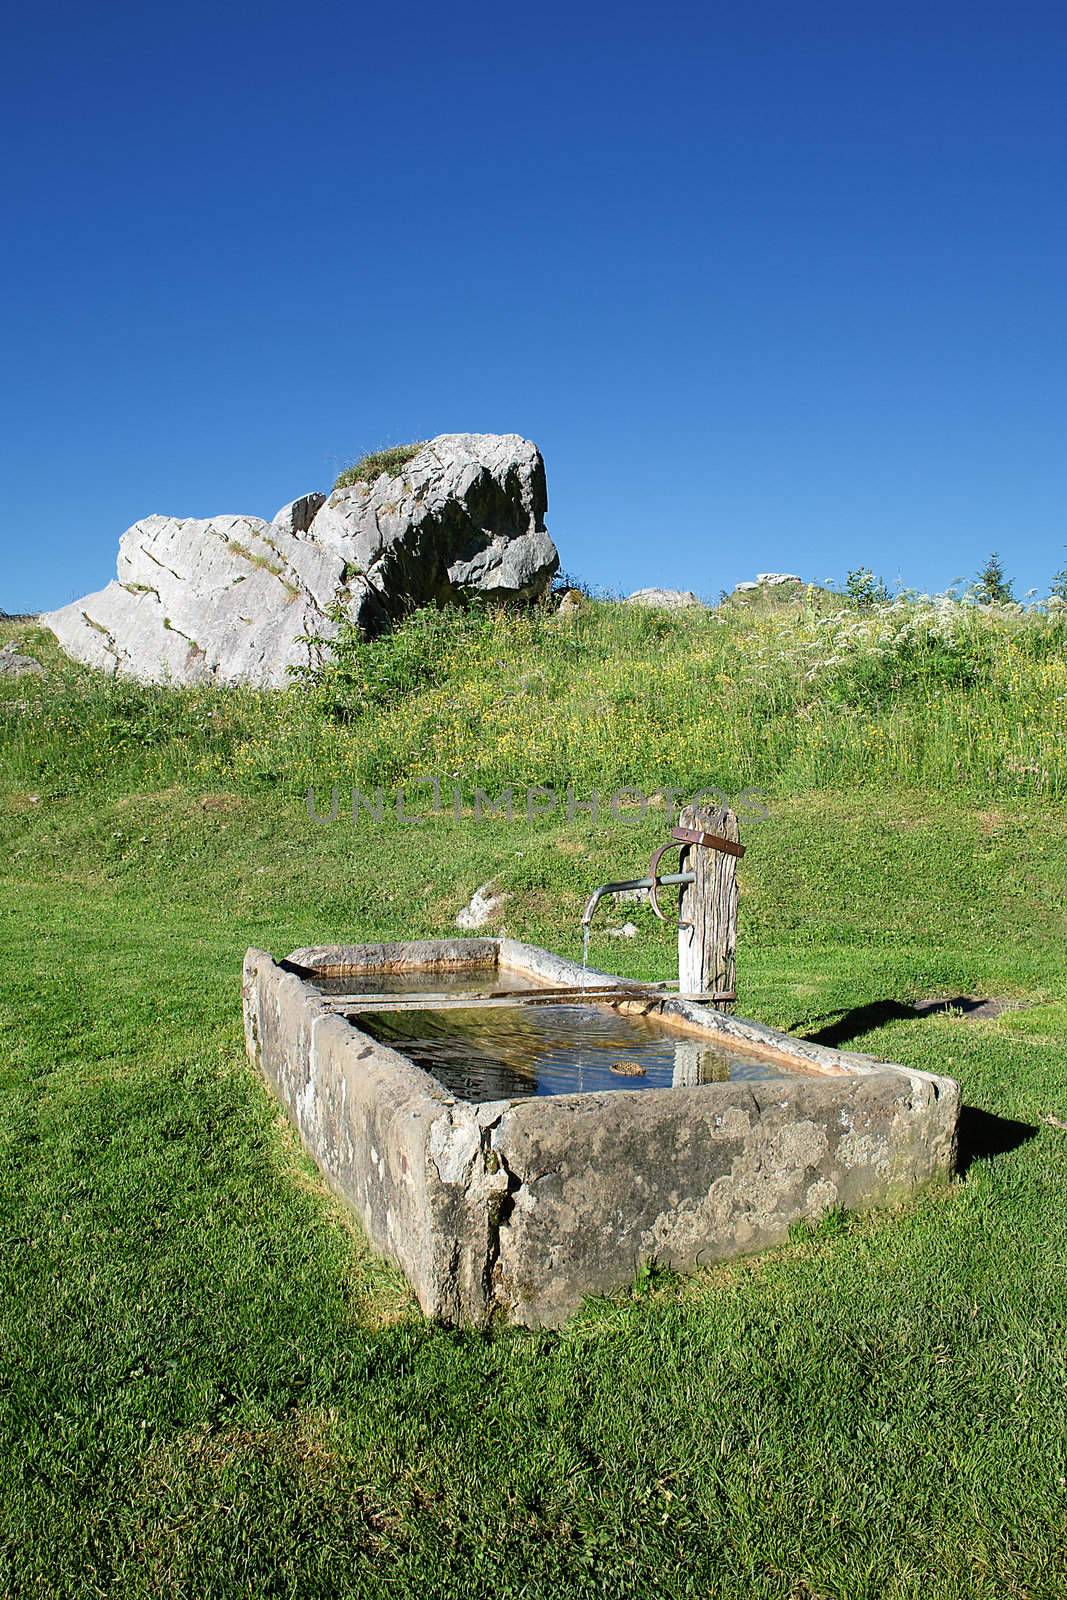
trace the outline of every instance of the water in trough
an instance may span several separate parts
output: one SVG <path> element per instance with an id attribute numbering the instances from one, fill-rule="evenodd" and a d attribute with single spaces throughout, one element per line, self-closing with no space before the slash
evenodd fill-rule
<path id="1" fill-rule="evenodd" d="M 457 1097 L 471 1102 L 607 1090 L 658 1088 L 732 1080 L 751 1081 L 793 1076 L 789 1066 L 698 1035 L 675 1031 L 654 1017 L 622 1013 L 603 1003 L 520 1003 L 491 1008 L 461 1007 L 363 1011 L 351 1019 L 360 1029 L 409 1058 Z M 398 973 L 316 979 L 316 987 L 327 993 L 456 994 L 488 987 L 485 970 L 470 972 Z M 501 974 L 492 978 L 495 989 L 537 990 L 537 984 Z"/>

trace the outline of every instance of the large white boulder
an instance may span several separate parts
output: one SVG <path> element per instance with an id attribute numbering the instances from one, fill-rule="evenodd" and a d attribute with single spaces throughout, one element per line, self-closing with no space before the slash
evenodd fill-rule
<path id="1" fill-rule="evenodd" d="M 398 472 L 325 495 L 310 493 L 282 508 L 270 523 L 249 515 L 188 519 L 151 516 L 133 525 L 120 539 L 117 578 L 104 589 L 42 617 L 71 657 L 108 670 L 150 681 L 282 684 L 311 661 L 336 632 L 338 611 L 372 634 L 420 604 L 468 599 L 479 593 L 502 599 L 532 599 L 548 588 L 559 558 L 543 524 L 547 503 L 543 462 L 535 446 L 515 435 L 442 435 L 430 441 Z"/>

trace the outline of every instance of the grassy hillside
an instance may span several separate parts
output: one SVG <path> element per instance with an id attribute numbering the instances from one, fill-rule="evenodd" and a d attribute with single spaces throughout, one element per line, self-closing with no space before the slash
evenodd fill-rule
<path id="1" fill-rule="evenodd" d="M 779 794 L 813 787 L 899 784 L 983 797 L 1061 797 L 1067 793 L 1067 607 L 1051 615 L 932 602 L 903 603 L 867 611 L 818 593 L 807 604 L 745 604 L 673 613 L 592 601 L 575 614 L 425 611 L 385 639 L 366 646 L 350 638 L 317 686 L 283 693 L 209 689 L 181 693 L 100 678 L 61 660 L 48 636 L 2 625 L 55 668 L 43 687 L 25 680 L 1 690 L 6 716 L 6 769 L 18 784 L 54 789 L 189 781 L 294 794 L 331 781 L 393 785 L 428 775 L 453 776 L 465 784 L 539 783 L 563 789 L 718 785 L 733 793 L 752 783 Z"/>
<path id="2" fill-rule="evenodd" d="M 424 617 L 370 648 L 351 644 L 325 683 L 283 695 L 155 689 L 106 682 L 69 665 L 27 627 L 4 628 L 49 664 L 51 677 L 0 684 L 3 970 L 0 994 L 0 1593 L 52 1595 L 707 1595 L 778 1600 L 1060 1596 L 1065 1591 L 1067 1123 L 1067 655 L 1060 621 L 1005 612 L 862 612 L 814 605 L 673 617 L 598 603 L 575 617 Z M 452 1333 L 429 1325 L 324 1188 L 242 1054 L 237 981 L 244 947 L 445 933 L 474 886 L 492 875 L 507 892 L 507 931 L 575 954 L 583 896 L 602 879 L 643 869 L 666 812 L 474 819 L 472 788 L 571 781 L 577 790 L 758 785 L 769 815 L 746 825 L 738 979 L 742 1012 L 960 1079 L 967 1104 L 962 1182 L 887 1214 L 839 1219 L 777 1251 L 683 1279 L 644 1274 L 628 1299 L 591 1303 L 557 1335 Z M 465 807 L 405 826 L 393 816 L 315 823 L 303 803 L 308 783 L 395 787 L 433 773 L 461 784 Z M 594 961 L 635 976 L 664 977 L 674 966 L 669 932 L 633 907 L 636 940 L 594 935 Z M 910 1014 L 907 1001 L 970 992 L 1022 1002 L 993 1022 Z"/>

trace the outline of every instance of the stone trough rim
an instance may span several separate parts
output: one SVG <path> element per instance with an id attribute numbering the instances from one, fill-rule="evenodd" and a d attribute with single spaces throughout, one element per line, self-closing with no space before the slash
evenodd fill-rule
<path id="1" fill-rule="evenodd" d="M 860 1052 L 848 1051 L 802 1039 L 757 1021 L 650 989 L 648 981 L 623 977 L 580 965 L 537 946 L 500 936 L 298 947 L 276 964 L 301 980 L 316 1000 L 319 994 L 308 981 L 311 976 L 335 976 L 376 971 L 384 973 L 479 970 L 490 966 L 530 976 L 532 964 L 547 956 L 560 977 L 609 984 L 660 1000 L 660 1015 L 668 1024 L 673 1020 L 684 1025 L 675 1031 L 709 1035 L 753 1050 L 763 1058 L 790 1063 L 808 1077 L 876 1076 L 887 1073 L 929 1083 L 936 1091 L 958 1088 L 954 1079 Z M 570 1095 L 552 1095 L 553 1102 L 569 1101 L 595 1094 L 616 1097 L 625 1094 L 676 1096 L 689 1090 L 722 1087 L 713 1083 L 628 1090 L 578 1091 Z M 381 1044 L 447 1096 L 439 1082 L 401 1053 Z M 345 1025 L 369 1040 L 373 1037 L 359 1028 L 357 1018 L 341 1018 Z M 432 957 L 432 950 L 456 949 L 455 959 Z M 327 954 L 345 958 L 324 965 L 317 959 Z M 534 1096 L 516 1096 L 499 1104 L 519 1103 Z M 580 981 L 575 981 L 575 1001 L 580 1001 Z M 451 1103 L 473 1104 L 451 1095 Z M 320 1009 L 336 1016 L 324 1000 Z M 585 1003 L 596 1004 L 595 995 Z M 492 963 L 483 957 L 496 955 Z"/>

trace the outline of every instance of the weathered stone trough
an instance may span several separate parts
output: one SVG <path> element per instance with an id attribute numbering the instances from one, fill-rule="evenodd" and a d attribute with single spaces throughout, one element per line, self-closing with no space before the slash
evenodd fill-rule
<path id="1" fill-rule="evenodd" d="M 649 1259 L 680 1270 L 782 1242 L 797 1220 L 815 1221 L 833 1207 L 858 1208 L 888 1203 L 952 1174 L 960 1096 L 955 1081 L 805 1042 L 688 1000 L 582 968 L 548 952 L 502 938 L 301 949 L 280 963 L 254 948 L 246 956 L 243 995 L 248 1053 L 274 1089 L 326 1178 L 358 1215 L 373 1245 L 403 1269 L 425 1312 L 446 1322 L 482 1324 L 499 1315 L 529 1326 L 558 1324 L 588 1295 L 618 1291 Z M 433 989 L 467 978 L 481 989 L 527 988 L 504 1008 L 529 1016 L 538 985 L 577 990 L 585 982 L 625 992 L 613 1009 L 642 1017 L 642 1027 L 678 1040 L 678 1065 L 669 1086 L 635 1088 L 623 1077 L 612 1091 L 547 1092 L 531 1077 L 529 1090 L 496 1099 L 462 1098 L 406 1054 L 373 1037 L 365 1012 L 344 1015 L 322 985 L 331 979 L 382 990 L 398 977 Z M 687 1067 L 707 1055 L 727 1063 L 716 1082 Z M 586 1022 L 609 1008 L 606 999 L 581 1008 L 577 1040 Z M 733 1058 L 754 1066 L 746 1079 L 729 1075 Z"/>

